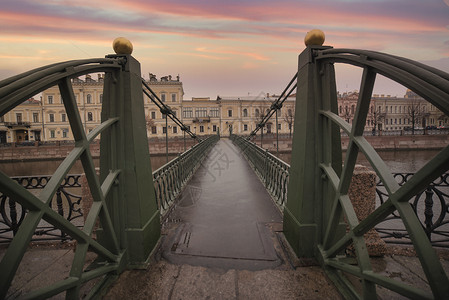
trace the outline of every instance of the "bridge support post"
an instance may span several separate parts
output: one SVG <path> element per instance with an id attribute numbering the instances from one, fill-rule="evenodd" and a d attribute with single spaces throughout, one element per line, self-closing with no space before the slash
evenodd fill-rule
<path id="1" fill-rule="evenodd" d="M 120 174 L 114 190 L 110 192 L 107 201 L 117 235 L 122 249 L 127 249 L 127 268 L 138 268 L 146 266 L 151 253 L 157 244 L 160 237 L 160 214 L 156 202 L 146 129 L 140 67 L 140 63 L 130 55 L 112 55 L 111 57 L 124 58 L 126 62 L 121 71 L 106 75 L 103 101 L 102 120 L 115 117 L 119 118 L 118 124 L 109 130 L 116 131 L 111 134 L 107 132 L 101 135 L 101 150 L 100 175 L 102 182 L 112 170 L 119 170 Z"/>
<path id="2" fill-rule="evenodd" d="M 314 49 L 326 49 L 331 47 L 309 46 L 299 55 L 294 130 L 292 146 L 292 159 L 289 178 L 287 201 L 284 211 L 284 235 L 299 258 L 315 258 L 317 253 L 317 247 L 322 241 L 323 230 L 329 210 L 328 205 L 328 199 L 332 199 L 332 192 L 319 166 L 323 159 L 328 161 L 337 171 L 337 173 L 341 172 L 341 147 L 339 131 L 331 125 L 327 128 L 323 128 L 319 113 L 323 109 L 337 111 L 337 102 L 334 70 L 332 65 L 320 65 L 314 62 Z"/>

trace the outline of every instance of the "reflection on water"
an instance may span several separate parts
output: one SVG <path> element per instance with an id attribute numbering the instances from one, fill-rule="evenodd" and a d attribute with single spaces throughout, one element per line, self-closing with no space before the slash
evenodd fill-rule
<path id="1" fill-rule="evenodd" d="M 0 171 L 4 172 L 7 175 L 12 177 L 15 176 L 22 176 L 45 175 L 49 175 L 53 174 L 60 164 L 61 164 L 62 160 L 46 160 L 42 161 L 27 161 L 19 162 L 3 163 L 5 162 L 0 163 Z M 162 156 L 150 156 L 151 162 L 152 171 L 154 171 L 166 163 L 166 156 L 164 155 Z M 69 172 L 69 174 L 79 174 L 84 173 L 81 162 L 77 161 Z M 99 163 L 99 159 L 94 159 L 95 166 L 98 167 Z M 169 155 L 169 161 L 177 156 Z"/>
<path id="2" fill-rule="evenodd" d="M 406 151 L 378 151 L 378 153 L 393 173 L 407 172 L 414 173 L 418 171 L 422 167 L 432 158 L 440 151 L 434 150 L 408 150 Z M 363 154 L 360 154 L 358 158 L 357 163 L 365 166 L 370 167 L 370 165 L 368 161 Z M 291 162 L 291 153 L 280 153 L 279 158 L 290 164 Z M 345 153 L 343 153 L 343 158 L 345 157 Z"/>

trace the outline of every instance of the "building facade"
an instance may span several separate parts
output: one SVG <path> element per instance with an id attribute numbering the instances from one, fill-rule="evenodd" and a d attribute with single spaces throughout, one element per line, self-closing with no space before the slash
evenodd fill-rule
<path id="1" fill-rule="evenodd" d="M 275 95 L 263 94 L 256 96 L 234 97 L 217 96 L 217 99 L 201 98 L 183 99 L 184 94 L 183 85 L 179 77 L 165 76 L 157 79 L 155 75 L 150 73 L 147 83 L 154 92 L 192 132 L 200 136 L 218 134 L 228 137 L 231 132 L 241 135 L 249 135 L 268 112 L 273 102 L 279 98 Z M 40 100 L 31 99 L 26 101 L 0 118 L 0 143 L 20 143 L 38 141 L 72 141 L 73 137 L 58 87 L 54 86 L 43 92 Z M 448 117 L 435 107 L 412 92 L 408 90 L 403 98 L 380 95 L 373 95 L 366 122 L 365 130 L 387 131 L 392 130 L 406 130 L 414 126 L 413 128 L 449 126 Z M 96 80 L 89 74 L 84 79 L 76 78 L 71 80 L 82 123 L 87 134 L 101 123 L 104 74 L 96 74 Z M 164 138 L 167 132 L 169 137 L 181 137 L 184 131 L 164 115 L 148 96 L 144 95 L 144 106 L 148 138 Z M 277 128 L 280 134 L 292 134 L 295 111 L 295 95 L 291 95 L 284 103 L 278 114 Z M 338 94 L 338 114 L 347 122 L 352 123 L 356 112 L 358 96 L 357 92 Z M 276 120 L 274 115 L 263 129 L 265 134 L 276 133 Z"/>

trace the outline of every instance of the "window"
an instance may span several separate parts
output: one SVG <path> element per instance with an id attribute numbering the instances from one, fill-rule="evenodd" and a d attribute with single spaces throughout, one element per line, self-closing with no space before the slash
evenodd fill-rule
<path id="1" fill-rule="evenodd" d="M 166 101 L 166 95 L 167 94 L 163 93 L 161 95 L 161 101 L 164 102 Z"/>
<path id="2" fill-rule="evenodd" d="M 55 138 L 55 130 L 50 130 L 50 138 Z"/>
<path id="3" fill-rule="evenodd" d="M 152 119 L 156 119 L 156 112 L 154 111 L 151 112 L 151 117 Z"/>
<path id="4" fill-rule="evenodd" d="M 17 123 L 21 123 L 22 121 L 22 113 L 16 113 L 16 119 Z"/>
<path id="5" fill-rule="evenodd" d="M 292 124 L 291 123 L 287 124 L 289 125 L 289 130 L 293 129 L 292 128 Z"/>
<path id="6" fill-rule="evenodd" d="M 204 132 L 204 126 L 202 125 L 200 125 L 200 131 L 201 133 Z"/>
<path id="7" fill-rule="evenodd" d="M 100 103 L 104 102 L 103 101 L 103 94 L 100 94 L 99 99 L 100 99 Z"/>
<path id="8" fill-rule="evenodd" d="M 248 112 L 246 108 L 244 109 L 243 110 L 243 117 L 247 117 L 248 116 Z"/>
<path id="9" fill-rule="evenodd" d="M 54 122 L 54 114 L 49 114 L 49 122 Z"/>
<path id="10" fill-rule="evenodd" d="M 172 112 L 172 114 L 175 118 L 177 114 L 177 113 L 174 109 Z"/>
<path id="11" fill-rule="evenodd" d="M 62 129 L 62 136 L 63 138 L 67 138 L 68 136 L 68 129 L 64 129 L 66 128 Z"/>
<path id="12" fill-rule="evenodd" d="M 244 126 L 243 130 L 246 131 L 248 130 L 248 125 L 246 124 L 244 124 Z"/>
<path id="13" fill-rule="evenodd" d="M 278 130 L 281 130 L 281 124 L 279 122 L 278 126 Z"/>
<path id="14" fill-rule="evenodd" d="M 177 132 L 177 126 L 173 126 L 173 133 L 176 134 Z"/>
<path id="15" fill-rule="evenodd" d="M 176 102 L 176 95 L 177 94 L 173 93 L 171 95 L 171 100 L 172 102 Z"/>
<path id="16" fill-rule="evenodd" d="M 87 115 L 87 121 L 93 121 L 93 116 L 92 112 L 88 112 Z"/>
<path id="17" fill-rule="evenodd" d="M 219 109 L 217 108 L 211 108 L 210 111 L 210 115 L 208 116 L 213 117 L 219 117 Z"/>
<path id="18" fill-rule="evenodd" d="M 66 115 L 67 114 L 63 113 L 61 115 L 61 120 L 62 122 L 66 122 Z"/>
<path id="19" fill-rule="evenodd" d="M 163 134 L 166 134 L 167 133 L 167 129 L 164 125 L 163 130 Z"/>
<path id="20" fill-rule="evenodd" d="M 87 104 L 91 104 L 92 102 L 92 98 L 91 94 L 87 94 L 86 98 L 86 102 Z"/>
<path id="21" fill-rule="evenodd" d="M 255 109 L 255 117 L 259 117 L 259 113 L 260 115 L 259 109 Z"/>
<path id="22" fill-rule="evenodd" d="M 151 128 L 151 132 L 152 134 L 156 134 L 157 132 L 157 127 L 156 126 L 152 126 Z"/>
<path id="23" fill-rule="evenodd" d="M 232 117 L 232 110 L 230 110 L 232 109 L 228 110 L 228 117 Z"/>
<path id="24" fill-rule="evenodd" d="M 183 118 L 192 118 L 193 116 L 193 111 L 192 107 L 184 107 L 183 110 Z"/>
<path id="25" fill-rule="evenodd" d="M 388 119 L 385 119 L 385 122 L 387 126 L 388 124 Z"/>
<path id="26" fill-rule="evenodd" d="M 203 108 L 199 107 L 201 108 L 196 108 L 195 113 L 195 117 L 199 118 L 200 117 L 207 117 L 207 108 Z"/>
<path id="27" fill-rule="evenodd" d="M 213 132 L 216 132 L 217 130 L 217 126 L 215 125 L 213 125 Z"/>
<path id="28" fill-rule="evenodd" d="M 48 94 L 47 99 L 48 104 L 53 104 L 53 95 L 49 95 Z"/>
<path id="29" fill-rule="evenodd" d="M 39 122 L 39 117 L 38 113 L 33 113 L 33 122 L 35 123 Z"/>

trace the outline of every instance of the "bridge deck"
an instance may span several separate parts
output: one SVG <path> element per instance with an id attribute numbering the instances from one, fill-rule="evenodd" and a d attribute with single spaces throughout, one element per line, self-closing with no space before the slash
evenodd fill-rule
<path id="1" fill-rule="evenodd" d="M 274 230 L 282 230 L 282 217 L 264 187 L 238 149 L 230 140 L 222 139 L 213 148 L 185 189 L 180 197 L 179 204 L 169 217 L 169 233 L 163 244 L 163 256 L 169 261 L 175 263 L 186 263 L 197 265 L 218 267 L 226 269 L 233 268 L 254 270 L 274 267 L 283 263 L 275 249 L 276 241 Z"/>

